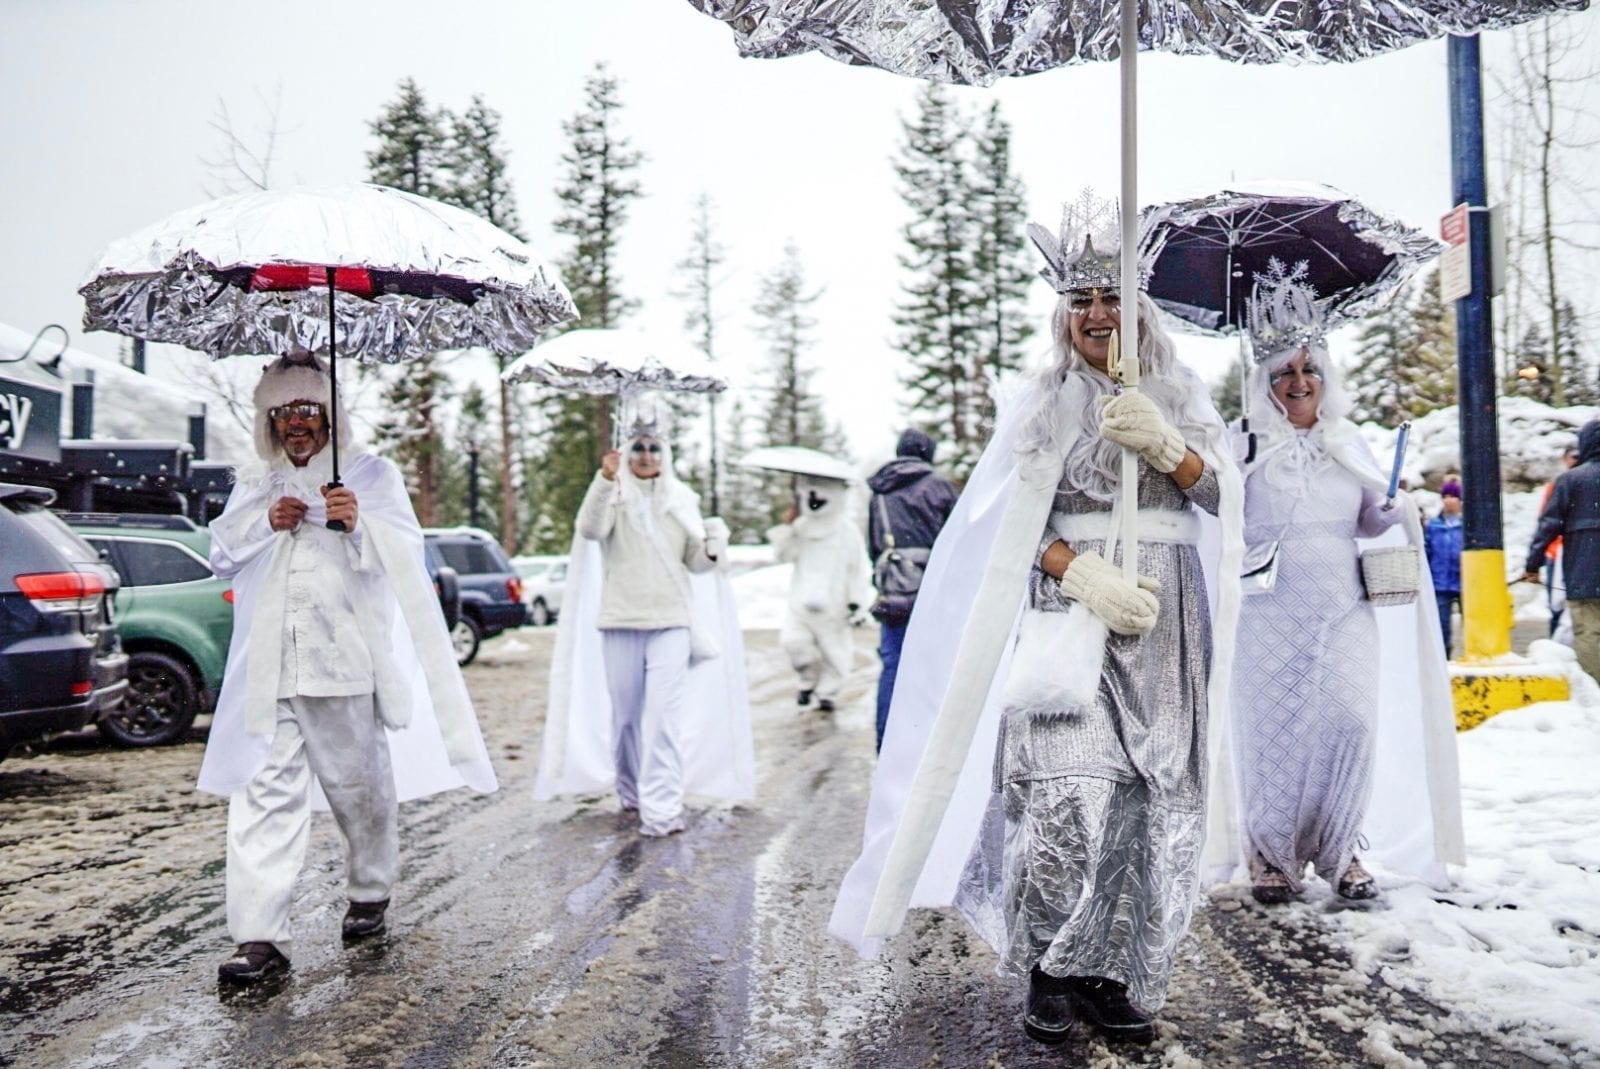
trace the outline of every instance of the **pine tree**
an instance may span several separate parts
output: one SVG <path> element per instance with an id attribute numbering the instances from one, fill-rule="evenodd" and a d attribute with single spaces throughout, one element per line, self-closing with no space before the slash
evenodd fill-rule
<path id="1" fill-rule="evenodd" d="M 808 291 L 798 250 L 791 241 L 785 248 L 783 261 L 761 280 L 759 293 L 753 309 L 758 317 L 757 332 L 767 341 L 770 383 L 765 416 L 764 436 L 766 445 L 796 445 L 836 454 L 846 453 L 842 433 L 827 422 L 821 399 L 812 392 L 810 381 L 816 371 L 804 364 L 803 355 L 815 343 L 812 334 L 817 322 L 807 311 L 819 298 L 822 291 Z M 775 493 L 769 515 L 774 522 L 780 519 L 791 496 Z"/>
<path id="2" fill-rule="evenodd" d="M 1600 384 L 1596 377 L 1596 366 L 1587 353 L 1584 335 L 1577 311 L 1570 299 L 1561 298 L 1557 317 L 1560 328 L 1558 347 L 1559 364 L 1564 370 L 1564 392 L 1566 405 L 1600 405 Z"/>
<path id="3" fill-rule="evenodd" d="M 475 95 L 465 113 L 452 117 L 448 151 L 450 171 L 449 201 L 520 238 L 521 225 L 508 175 L 507 151 L 501 143 L 501 114 Z M 493 454 L 496 475 L 491 495 L 496 502 L 500 543 L 510 552 L 516 552 L 519 541 L 514 459 L 519 445 L 513 430 L 512 412 L 520 406 L 519 387 L 498 378 L 499 448 L 482 452 L 479 459 Z M 512 357 L 495 352 L 497 371 L 504 372 Z"/>
<path id="4" fill-rule="evenodd" d="M 1502 385 L 1503 394 L 1527 397 L 1545 404 L 1553 404 L 1553 383 L 1549 372 L 1550 344 L 1539 319 L 1530 320 L 1515 348 L 1515 370 Z"/>
<path id="5" fill-rule="evenodd" d="M 429 197 L 448 195 L 452 184 L 447 172 L 449 151 L 447 131 L 450 119 L 446 111 L 429 107 L 414 79 L 406 78 L 399 83 L 397 98 L 385 107 L 378 118 L 369 123 L 369 129 L 378 140 L 378 147 L 367 153 L 369 181 Z"/>
<path id="6" fill-rule="evenodd" d="M 686 303 L 684 329 L 710 363 L 716 363 L 716 338 L 718 319 L 714 306 L 715 293 L 720 280 L 717 276 L 718 269 L 726 262 L 726 248 L 714 238 L 711 197 L 703 193 L 695 201 L 689 250 L 676 266 L 686 279 L 683 287 L 673 293 Z M 710 393 L 705 400 L 710 451 L 702 494 L 702 504 L 709 514 L 720 514 L 721 504 L 719 483 L 721 478 L 717 419 L 718 396 Z M 674 406 L 676 415 L 681 419 L 692 412 L 682 401 Z M 689 403 L 698 409 L 698 399 Z"/>
<path id="7" fill-rule="evenodd" d="M 905 139 L 895 166 L 909 219 L 902 229 L 906 250 L 898 257 L 906 276 L 894 321 L 901 330 L 898 342 L 909 370 L 903 382 L 912 394 L 911 414 L 927 431 L 949 443 L 952 452 L 947 462 L 958 479 L 967 475 L 981 448 L 982 420 L 974 399 L 985 391 L 974 378 L 981 349 L 978 319 L 981 303 L 973 251 L 977 245 L 977 226 L 970 209 L 973 189 L 965 123 L 944 87 L 930 83 L 918 94 L 916 118 L 902 124 Z"/>
<path id="8" fill-rule="evenodd" d="M 1211 386 L 1212 400 L 1225 423 L 1231 423 L 1243 415 L 1242 393 L 1252 368 L 1251 361 L 1245 349 L 1241 346 L 1227 372 Z"/>
<path id="9" fill-rule="evenodd" d="M 1027 294 L 1035 275 L 1025 249 L 1024 228 L 1026 221 L 1026 190 L 1020 178 L 1011 171 L 1011 125 L 1002 118 L 998 101 L 989 107 L 982 127 L 975 136 L 976 172 L 973 194 L 969 201 L 976 229 L 973 263 L 974 273 L 981 285 L 974 314 L 978 325 L 974 407 L 977 424 L 973 431 L 981 446 L 992 434 L 995 415 L 995 387 L 1002 376 L 1019 368 L 1025 359 L 1025 343 L 1036 332 L 1027 312 Z"/>
<path id="10" fill-rule="evenodd" d="M 618 83 L 601 63 L 586 82 L 584 106 L 563 128 L 571 143 L 561 158 L 566 174 L 556 192 L 562 208 L 553 225 L 556 231 L 572 238 L 573 246 L 557 265 L 579 311 L 581 327 L 614 328 L 638 307 L 638 301 L 623 294 L 617 260 L 622 226 L 628 217 L 630 203 L 642 194 L 635 174 L 643 158 L 619 131 L 621 103 Z M 612 399 L 556 395 L 541 404 L 546 442 L 533 484 L 539 511 L 557 532 L 570 532 L 578 509 L 602 454 L 610 447 Z"/>
<path id="11" fill-rule="evenodd" d="M 420 524 L 431 527 L 439 522 L 442 444 L 439 425 L 447 380 L 437 354 L 428 354 L 400 364 L 386 380 L 384 398 L 387 415 L 378 425 L 377 440 L 390 446 L 390 455 L 406 477 Z M 399 83 L 398 95 L 369 126 L 379 145 L 368 153 L 369 179 L 376 183 L 431 197 L 449 194 L 447 112 L 429 107 L 416 83 L 408 78 Z"/>
<path id="12" fill-rule="evenodd" d="M 729 406 L 722 452 L 729 462 L 724 474 L 719 514 L 729 525 L 732 541 L 737 544 L 757 544 L 764 540 L 765 531 L 771 522 L 771 502 L 764 478 L 759 472 L 739 465 L 739 460 L 753 447 L 748 428 L 749 418 L 742 398 L 736 395 Z"/>
<path id="13" fill-rule="evenodd" d="M 1453 312 L 1440 299 L 1432 278 L 1416 280 L 1399 293 L 1389 306 L 1368 319 L 1358 336 L 1358 354 L 1345 383 L 1354 403 L 1352 418 L 1358 422 L 1376 422 L 1389 427 L 1457 402 L 1456 354 Z"/>

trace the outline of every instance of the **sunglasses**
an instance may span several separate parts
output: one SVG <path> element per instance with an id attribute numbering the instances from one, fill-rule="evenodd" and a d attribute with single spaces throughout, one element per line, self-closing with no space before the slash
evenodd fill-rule
<path id="1" fill-rule="evenodd" d="M 634 454 L 661 454 L 662 448 L 658 443 L 633 443 L 630 451 Z"/>
<path id="2" fill-rule="evenodd" d="M 320 403 L 300 403 L 269 408 L 268 413 L 271 420 L 278 422 L 284 422 L 296 417 L 307 422 L 323 416 L 326 408 Z"/>

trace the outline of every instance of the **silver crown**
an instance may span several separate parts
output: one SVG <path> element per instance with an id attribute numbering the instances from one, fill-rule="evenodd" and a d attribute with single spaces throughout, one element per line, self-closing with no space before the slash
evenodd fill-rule
<path id="1" fill-rule="evenodd" d="M 1027 224 L 1026 234 L 1047 261 L 1040 274 L 1058 294 L 1091 289 L 1114 289 L 1121 285 L 1121 219 L 1117 201 L 1101 199 L 1086 188 L 1076 200 L 1064 205 L 1059 234 L 1055 236 L 1038 224 Z M 1140 289 L 1148 282 L 1157 250 L 1141 247 L 1139 257 Z"/>
<path id="2" fill-rule="evenodd" d="M 1267 272 L 1254 274 L 1255 285 L 1248 302 L 1248 327 L 1252 343 L 1252 355 L 1255 363 L 1261 364 L 1287 352 L 1294 352 L 1303 347 L 1324 347 L 1328 326 L 1326 304 L 1319 300 L 1309 281 L 1309 263 L 1303 259 L 1290 268 L 1276 257 L 1269 259 Z"/>

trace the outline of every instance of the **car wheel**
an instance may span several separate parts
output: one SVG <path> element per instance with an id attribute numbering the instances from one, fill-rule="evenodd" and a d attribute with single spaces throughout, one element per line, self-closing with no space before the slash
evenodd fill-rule
<path id="1" fill-rule="evenodd" d="M 128 688 L 123 703 L 98 723 L 99 730 L 117 743 L 126 746 L 152 746 L 172 742 L 184 736 L 198 713 L 197 687 L 189 669 L 180 661 L 168 655 L 151 651 L 131 653 L 128 665 Z"/>
<path id="2" fill-rule="evenodd" d="M 542 598 L 536 598 L 530 608 L 530 621 L 533 626 L 543 627 L 551 622 L 552 616 L 546 604 Z"/>
<path id="3" fill-rule="evenodd" d="M 456 654 L 458 665 L 463 666 L 470 664 L 477 654 L 481 638 L 481 629 L 471 617 L 463 615 L 458 620 L 451 632 L 451 639 Z"/>

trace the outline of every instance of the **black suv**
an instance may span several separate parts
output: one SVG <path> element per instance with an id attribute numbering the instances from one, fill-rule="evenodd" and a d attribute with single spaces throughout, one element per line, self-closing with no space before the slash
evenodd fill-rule
<path id="1" fill-rule="evenodd" d="M 464 666 L 474 660 L 480 641 L 528 623 L 528 608 L 522 599 L 522 579 L 495 538 L 476 527 L 424 529 L 425 543 L 430 572 L 446 567 L 455 571 L 459 585 L 460 617 L 450 631 L 459 664 Z"/>
<path id="2" fill-rule="evenodd" d="M 17 744 L 80 728 L 113 712 L 123 701 L 127 688 L 128 661 L 113 624 L 113 601 L 120 584 L 116 572 L 102 561 L 99 554 L 47 508 L 56 495 L 45 489 L 0 482 L 0 756 Z"/>

